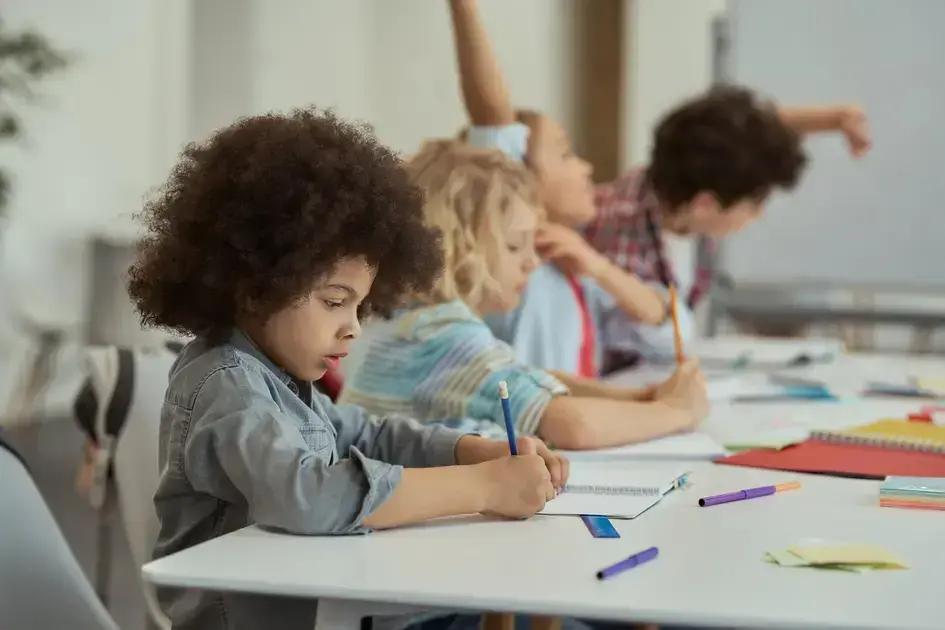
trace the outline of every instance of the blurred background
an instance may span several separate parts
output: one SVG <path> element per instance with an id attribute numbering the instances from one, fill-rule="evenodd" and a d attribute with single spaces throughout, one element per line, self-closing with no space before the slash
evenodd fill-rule
<path id="1" fill-rule="evenodd" d="M 78 515 L 65 529 L 84 567 L 93 574 L 96 561 L 95 514 L 72 496 L 70 483 L 83 440 L 67 420 L 84 375 L 82 351 L 89 344 L 155 346 L 166 335 L 140 329 L 124 291 L 124 277 L 139 230 L 133 218 L 150 190 L 160 185 L 183 145 L 247 114 L 313 103 L 372 124 L 381 140 L 407 155 L 426 138 L 455 135 L 464 124 L 446 3 L 431 0 L 5 0 L 0 5 L 0 111 L 17 119 L 16 132 L 0 133 L 0 168 L 10 184 L 0 217 L 0 425 L 18 425 L 20 440 L 56 464 L 37 472 L 57 514 Z M 722 278 L 699 321 L 705 335 L 730 330 L 841 337 L 854 349 L 945 354 L 945 220 L 942 216 L 945 89 L 943 77 L 945 2 L 932 0 L 481 0 L 482 14 L 518 106 L 547 110 L 568 127 L 579 154 L 589 157 L 601 182 L 646 159 L 653 125 L 670 107 L 720 81 L 741 82 L 784 105 L 856 101 L 867 111 L 874 136 L 874 150 L 860 161 L 851 160 L 839 135 L 807 142 L 812 164 L 796 191 L 774 198 L 763 221 L 722 244 L 714 263 Z M 125 590 L 112 598 L 121 627 L 141 627 L 145 618 L 133 568 L 118 529 L 107 542 L 119 556 L 107 588 Z M 63 61 L 33 79 L 18 65 L 31 54 L 21 39 L 24 32 L 40 37 Z M 679 269 L 694 266 L 698 245 L 678 241 L 671 250 Z M 28 84 L 29 96 L 15 93 Z"/>

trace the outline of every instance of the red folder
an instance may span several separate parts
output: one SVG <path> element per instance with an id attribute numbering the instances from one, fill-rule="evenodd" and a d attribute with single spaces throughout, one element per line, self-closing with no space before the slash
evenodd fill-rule
<path id="1" fill-rule="evenodd" d="M 882 479 L 889 475 L 933 477 L 945 477 L 945 455 L 881 447 L 836 443 L 817 440 L 809 440 L 780 450 L 760 449 L 746 451 L 716 460 L 716 463 L 759 468 L 830 474 L 840 476 Z"/>

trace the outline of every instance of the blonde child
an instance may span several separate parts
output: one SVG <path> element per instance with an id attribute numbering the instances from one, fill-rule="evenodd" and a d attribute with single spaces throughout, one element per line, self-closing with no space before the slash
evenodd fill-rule
<path id="1" fill-rule="evenodd" d="M 518 432 L 539 436 L 565 449 L 589 449 L 640 441 L 693 428 L 705 415 L 707 406 L 704 382 L 694 363 L 685 364 L 668 382 L 646 391 L 616 388 L 564 373 L 552 373 L 520 363 L 508 345 L 494 338 L 482 317 L 515 309 L 529 277 L 539 263 L 535 249 L 535 232 L 543 215 L 532 174 L 497 151 L 474 150 L 460 141 L 441 140 L 428 143 L 407 165 L 412 181 L 425 192 L 423 214 L 426 225 L 441 232 L 445 270 L 431 290 L 418 292 L 414 307 L 399 313 L 394 320 L 376 326 L 368 336 L 364 359 L 349 377 L 341 398 L 377 413 L 405 413 L 426 422 L 440 421 L 467 430 L 502 431 L 497 393 L 499 381 L 508 381 Z"/>

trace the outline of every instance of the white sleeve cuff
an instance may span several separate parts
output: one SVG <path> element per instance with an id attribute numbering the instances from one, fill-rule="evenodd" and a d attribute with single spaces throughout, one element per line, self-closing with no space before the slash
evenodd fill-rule
<path id="1" fill-rule="evenodd" d="M 467 142 L 472 146 L 485 149 L 498 149 L 515 161 L 523 161 L 527 151 L 527 143 L 530 129 L 525 125 L 517 122 L 506 125 L 498 126 L 473 126 L 468 129 Z"/>

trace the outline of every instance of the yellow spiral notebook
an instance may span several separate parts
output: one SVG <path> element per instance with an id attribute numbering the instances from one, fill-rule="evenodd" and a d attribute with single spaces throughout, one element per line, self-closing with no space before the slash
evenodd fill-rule
<path id="1" fill-rule="evenodd" d="M 884 419 L 865 425 L 841 431 L 813 431 L 810 438 L 824 441 L 916 451 L 945 454 L 945 427 L 931 423 L 894 419 Z"/>

